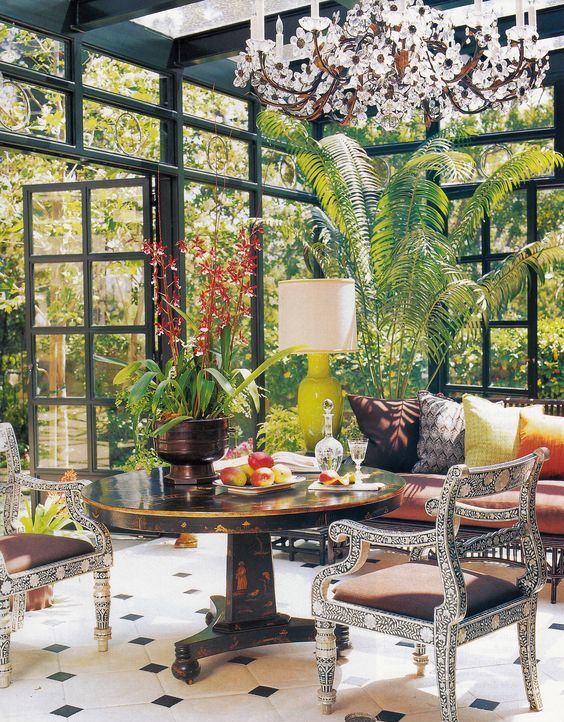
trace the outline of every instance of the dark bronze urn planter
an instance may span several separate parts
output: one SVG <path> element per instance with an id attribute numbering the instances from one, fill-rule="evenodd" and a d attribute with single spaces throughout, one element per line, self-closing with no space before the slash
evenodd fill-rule
<path id="1" fill-rule="evenodd" d="M 229 418 L 218 418 L 195 420 L 188 420 L 180 423 L 167 432 L 155 438 L 155 449 L 159 457 L 171 465 L 169 473 L 165 477 L 166 482 L 177 485 L 202 485 L 211 484 L 217 477 L 213 467 L 213 462 L 223 457 L 228 445 Z"/>

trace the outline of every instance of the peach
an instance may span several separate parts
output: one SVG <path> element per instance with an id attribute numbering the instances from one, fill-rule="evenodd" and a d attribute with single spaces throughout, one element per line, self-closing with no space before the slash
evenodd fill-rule
<path id="1" fill-rule="evenodd" d="M 256 470 L 248 464 L 243 464 L 243 465 L 239 467 L 239 468 L 246 474 L 248 481 L 254 472 Z"/>
<path id="2" fill-rule="evenodd" d="M 272 468 L 274 465 L 274 459 L 269 455 L 263 452 L 254 452 L 249 455 L 248 459 L 248 463 L 253 469 L 257 470 L 265 467 Z"/>
<path id="3" fill-rule="evenodd" d="M 255 470 L 251 478 L 251 485 L 257 487 L 263 487 L 270 486 L 274 484 L 275 477 L 274 473 L 272 469 L 268 467 L 262 467 Z"/>
<path id="4" fill-rule="evenodd" d="M 220 472 L 220 478 L 223 484 L 235 486 L 245 486 L 247 482 L 247 476 L 243 470 L 239 467 L 225 467 Z"/>
<path id="5" fill-rule="evenodd" d="M 339 482 L 340 477 L 337 471 L 333 470 L 327 470 L 321 472 L 318 479 L 321 483 L 328 484 L 334 484 Z"/>
<path id="6" fill-rule="evenodd" d="M 286 465 L 280 464 L 275 464 L 272 468 L 274 475 L 274 483 L 277 484 L 287 483 L 292 481 L 292 472 Z"/>

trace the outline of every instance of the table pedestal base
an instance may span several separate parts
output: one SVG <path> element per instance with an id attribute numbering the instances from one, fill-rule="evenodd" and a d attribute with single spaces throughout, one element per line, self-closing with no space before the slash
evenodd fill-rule
<path id="1" fill-rule="evenodd" d="M 172 673 L 177 678 L 191 685 L 200 674 L 201 668 L 198 660 L 228 651 L 233 652 L 253 647 L 294 642 L 311 642 L 315 640 L 315 623 L 313 619 L 299 618 L 292 618 L 287 615 L 279 614 L 271 620 L 262 620 L 257 623 L 229 624 L 224 622 L 226 602 L 223 596 L 212 596 L 211 601 L 211 610 L 206 616 L 207 627 L 200 632 L 175 644 L 176 659 L 172 666 Z M 338 654 L 350 647 L 348 627 L 337 625 L 336 632 Z"/>

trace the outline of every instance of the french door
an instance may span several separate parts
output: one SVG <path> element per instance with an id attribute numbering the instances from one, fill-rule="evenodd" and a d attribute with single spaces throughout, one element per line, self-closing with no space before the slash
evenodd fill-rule
<path id="1" fill-rule="evenodd" d="M 29 394 L 30 464 L 33 472 L 45 477 L 57 477 L 66 470 L 73 469 L 83 476 L 97 476 L 119 467 L 133 448 L 133 435 L 129 415 L 116 409 L 113 377 L 119 369 L 111 360 L 131 361 L 153 355 L 152 312 L 149 268 L 142 251 L 143 240 L 151 237 L 151 195 L 149 179 L 29 185 L 24 187 L 24 219 L 26 286 L 26 320 L 29 367 Z"/>

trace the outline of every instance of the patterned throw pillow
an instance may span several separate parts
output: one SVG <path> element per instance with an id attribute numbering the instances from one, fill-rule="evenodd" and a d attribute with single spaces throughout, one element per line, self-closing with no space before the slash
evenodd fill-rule
<path id="1" fill-rule="evenodd" d="M 464 412 L 462 404 L 446 398 L 437 396 L 422 390 L 418 395 L 421 410 L 420 425 L 420 434 L 417 447 L 418 459 L 412 470 L 413 473 L 422 473 L 445 474 L 452 465 L 464 463 Z"/>

